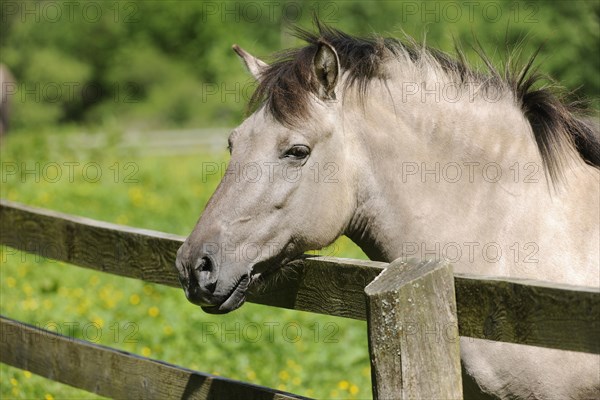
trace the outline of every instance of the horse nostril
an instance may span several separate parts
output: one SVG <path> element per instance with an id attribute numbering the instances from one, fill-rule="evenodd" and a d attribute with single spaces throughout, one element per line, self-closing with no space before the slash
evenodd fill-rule
<path id="1" fill-rule="evenodd" d="M 210 273 L 212 271 L 213 267 L 211 260 L 207 257 L 202 257 L 199 262 L 195 269 L 200 272 L 206 272 Z"/>
<path id="2" fill-rule="evenodd" d="M 209 257 L 206 256 L 199 259 L 198 262 L 194 268 L 194 274 L 197 278 L 198 284 L 202 289 L 211 293 L 214 293 L 217 283 L 217 274 L 216 266 Z"/>

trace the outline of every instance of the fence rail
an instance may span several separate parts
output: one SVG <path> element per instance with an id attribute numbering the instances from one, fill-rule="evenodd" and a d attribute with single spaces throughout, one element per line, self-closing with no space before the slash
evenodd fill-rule
<path id="1" fill-rule="evenodd" d="M 456 303 L 452 312 L 457 316 L 454 320 L 443 317 L 444 306 L 431 307 L 435 317 L 454 324 L 460 336 L 600 354 L 600 291 L 596 288 L 551 284 L 537 281 L 451 274 L 451 268 L 441 263 L 417 263 L 398 260 L 391 264 L 326 257 L 306 256 L 293 263 L 294 273 L 285 281 L 264 285 L 267 289 L 249 294 L 248 301 L 260 304 L 369 321 L 369 329 L 374 333 L 385 321 L 377 322 L 377 299 L 402 290 L 407 274 L 423 283 L 427 283 L 432 270 L 450 271 L 453 296 L 446 296 L 444 301 Z M 180 287 L 174 265 L 176 253 L 184 238 L 174 235 L 122 226 L 31 207 L 0 199 L 0 243 L 21 250 L 92 269 L 169 286 Z M 378 364 L 373 366 L 373 381 L 384 379 L 376 376 L 380 368 Z M 394 288 L 376 282 L 386 279 L 398 285 Z M 389 359 L 376 362 L 387 364 L 387 369 L 394 368 Z M 437 350 L 457 354 L 457 348 Z M 389 275 L 393 269 L 398 276 Z M 371 346 L 378 346 L 370 339 Z"/>
<path id="2" fill-rule="evenodd" d="M 185 399 L 213 399 L 246 398 L 272 400 L 303 399 L 303 397 L 272 389 L 194 371 L 163 362 L 142 357 L 122 351 L 61 335 L 0 316 L 0 331 L 2 335 L 0 342 L 1 361 L 6 364 L 32 372 L 50 379 L 105 396 L 122 399 L 131 398 L 160 399 L 174 398 Z"/>

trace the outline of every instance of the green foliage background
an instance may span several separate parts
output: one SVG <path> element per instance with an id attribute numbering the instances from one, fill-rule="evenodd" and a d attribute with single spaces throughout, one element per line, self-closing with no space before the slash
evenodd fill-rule
<path id="1" fill-rule="evenodd" d="M 88 217 L 187 236 L 218 182 L 218 176 L 204 177 L 199 162 L 227 162 L 224 137 L 218 151 L 200 144 L 191 144 L 184 154 L 156 153 L 156 149 L 145 145 L 147 132 L 161 129 L 231 127 L 241 122 L 253 83 L 230 48 L 236 43 L 267 60 L 274 51 L 302 44 L 285 32 L 294 24 L 310 27 L 313 13 L 318 14 L 323 22 L 359 36 L 374 33 L 401 37 L 404 32 L 428 44 L 452 53 L 454 40 L 458 38 L 472 63 L 478 67 L 478 58 L 470 48 L 475 36 L 487 53 L 500 64 L 508 47 L 520 46 L 524 59 L 543 44 L 537 61 L 541 70 L 572 91 L 598 105 L 600 59 L 600 1 L 551 1 L 516 2 L 505 0 L 472 2 L 342 1 L 202 2 L 201 1 L 0 1 L 0 62 L 7 64 L 19 81 L 13 99 L 12 131 L 1 142 L 2 180 L 0 198 Z M 89 333 L 81 329 L 65 333 L 66 322 L 101 327 L 103 335 L 94 341 L 125 350 L 192 368 L 319 398 L 370 398 L 370 376 L 365 323 L 246 304 L 242 309 L 226 316 L 208 316 L 186 301 L 181 291 L 90 271 L 0 248 L 0 313 L 42 327 L 58 323 L 63 333 L 90 340 Z M 3 398 L 90 398 L 90 395 L 18 370 L 0 365 L 0 396 Z M 84 179 L 79 168 L 73 181 L 64 177 L 57 182 L 8 174 L 5 166 L 16 165 L 19 169 L 76 161 L 81 166 L 92 162 L 101 166 L 103 178 L 96 183 Z M 223 328 L 235 331 L 235 324 L 294 323 L 302 328 L 303 337 L 295 343 L 286 340 L 280 330 L 271 341 L 266 338 L 255 342 L 221 335 Z M 356 258 L 365 256 L 344 238 L 322 254 Z M 133 323 L 138 329 L 133 341 L 125 341 L 126 323 Z M 132 162 L 137 168 L 134 182 L 125 182 L 124 175 Z M 325 341 L 326 326 L 335 326 L 334 341 Z M 207 324 L 218 324 L 218 334 L 205 336 Z M 132 131 L 139 135 L 135 147 L 131 146 Z M 115 179 L 115 163 L 121 174 Z"/>
<path id="2" fill-rule="evenodd" d="M 429 45 L 452 53 L 456 38 L 476 65 L 478 61 L 470 47 L 476 37 L 489 54 L 500 61 L 506 49 L 523 42 L 521 54 L 530 55 L 543 44 L 538 61 L 540 69 L 571 90 L 576 90 L 584 97 L 597 98 L 600 88 L 600 60 L 598 56 L 600 3 L 596 0 L 582 1 L 536 1 L 520 2 L 505 0 L 467 2 L 401 1 L 358 1 L 322 2 L 301 0 L 273 2 L 146 1 L 62 2 L 3 1 L 0 46 L 3 61 L 13 70 L 20 84 L 14 124 L 15 128 L 34 128 L 59 123 L 97 124 L 115 118 L 121 126 L 144 128 L 218 125 L 225 127 L 240 121 L 251 82 L 229 47 L 236 42 L 259 56 L 267 56 L 276 50 L 301 44 L 287 34 L 291 25 L 310 27 L 313 13 L 319 15 L 322 21 L 356 35 L 368 35 L 374 32 L 384 35 L 401 36 L 403 31 L 421 41 L 425 36 Z M 63 89 L 57 94 L 54 84 Z"/>

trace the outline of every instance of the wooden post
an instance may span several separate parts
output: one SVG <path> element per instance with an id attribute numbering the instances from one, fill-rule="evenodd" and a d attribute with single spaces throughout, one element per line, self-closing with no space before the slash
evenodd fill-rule
<path id="1" fill-rule="evenodd" d="M 462 388 L 458 328 L 452 266 L 443 262 L 426 261 L 422 262 L 396 260 L 365 288 L 367 299 L 367 316 L 373 392 L 374 399 L 462 399 Z"/>

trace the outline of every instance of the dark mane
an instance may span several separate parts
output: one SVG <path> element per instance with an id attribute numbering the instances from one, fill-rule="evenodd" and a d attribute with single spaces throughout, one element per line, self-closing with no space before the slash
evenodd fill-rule
<path id="1" fill-rule="evenodd" d="M 593 123 L 583 117 L 587 112 L 581 103 L 567 101 L 565 91 L 553 86 L 538 86 L 545 79 L 532 68 L 536 53 L 532 56 L 524 68 L 516 73 L 508 62 L 502 74 L 497 71 L 483 52 L 478 52 L 489 69 L 487 74 L 480 73 L 469 67 L 462 52 L 457 49 L 458 58 L 454 58 L 440 51 L 424 47 L 409 38 L 408 44 L 395 39 L 378 37 L 358 38 L 324 25 L 316 21 L 317 33 L 295 28 L 294 35 L 309 43 L 305 47 L 277 52 L 274 62 L 262 73 L 259 84 L 250 101 L 250 110 L 264 105 L 277 121 L 288 126 L 298 125 L 309 113 L 309 95 L 317 93 L 318 87 L 312 73 L 313 60 L 320 41 L 325 41 L 335 48 L 340 60 L 340 67 L 347 75 L 346 88 L 357 87 L 361 100 L 366 94 L 369 82 L 373 79 L 387 79 L 382 66 L 389 58 L 404 54 L 413 62 L 430 61 L 449 74 L 457 83 L 478 82 L 484 87 L 492 87 L 503 90 L 510 90 L 530 124 L 547 172 L 554 183 L 562 176 L 562 168 L 568 160 L 571 149 L 575 148 L 581 157 L 590 165 L 600 168 L 600 133 Z"/>

